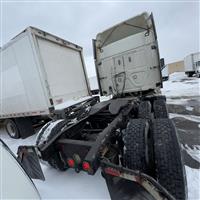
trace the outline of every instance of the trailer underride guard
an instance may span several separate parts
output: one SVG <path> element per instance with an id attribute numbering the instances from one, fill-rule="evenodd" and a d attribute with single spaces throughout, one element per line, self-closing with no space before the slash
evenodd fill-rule
<path id="1" fill-rule="evenodd" d="M 171 119 L 169 119 L 166 103 L 166 98 L 160 94 L 159 89 L 162 85 L 160 70 L 159 55 L 154 24 L 152 15 L 148 15 L 145 13 L 115 26 L 97 35 L 97 40 L 94 41 L 94 47 L 96 67 L 101 95 L 113 95 L 110 100 L 100 102 L 99 97 L 95 96 L 64 109 L 55 112 L 52 120 L 42 127 L 37 136 L 36 142 L 36 146 L 20 146 L 18 150 L 18 158 L 30 176 L 37 179 L 45 179 L 39 163 L 39 159 L 47 162 L 53 167 L 62 171 L 72 168 L 77 172 L 84 171 L 90 175 L 94 175 L 99 168 L 107 184 L 111 199 L 118 200 L 145 199 L 172 200 L 179 199 L 183 200 L 187 199 L 187 192 L 185 170 L 183 165 L 175 126 Z M 143 46 L 130 47 L 130 39 L 133 40 L 132 36 L 139 37 Z M 136 64 L 139 58 L 147 59 L 147 61 L 141 61 L 140 67 Z M 119 67 L 123 62 L 123 68 Z M 148 80 L 141 78 L 145 76 Z"/>

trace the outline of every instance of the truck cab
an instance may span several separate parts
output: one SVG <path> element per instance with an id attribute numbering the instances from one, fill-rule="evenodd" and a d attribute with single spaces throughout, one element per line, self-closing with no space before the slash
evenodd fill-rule
<path id="1" fill-rule="evenodd" d="M 143 92 L 154 91 L 162 86 L 162 79 L 160 67 L 159 49 L 158 48 L 157 37 L 152 14 L 142 13 L 142 14 L 127 20 L 112 27 L 98 34 L 93 43 L 95 63 L 98 81 L 101 95 L 105 96 L 113 94 L 114 96 L 129 95 L 134 93 Z"/>

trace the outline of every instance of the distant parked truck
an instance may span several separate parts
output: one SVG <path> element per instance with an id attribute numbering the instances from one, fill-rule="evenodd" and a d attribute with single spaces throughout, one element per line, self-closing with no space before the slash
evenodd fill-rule
<path id="1" fill-rule="evenodd" d="M 82 54 L 82 48 L 79 46 L 43 31 L 33 27 L 29 27 L 14 38 L 7 44 L 0 49 L 1 58 L 0 59 L 1 66 L 0 71 L 0 120 L 5 123 L 7 132 L 11 137 L 16 138 L 20 137 L 24 138 L 34 133 L 32 125 L 39 122 L 42 119 L 48 119 L 53 114 L 56 105 L 60 104 L 68 100 L 77 99 L 90 95 L 90 91 Z"/>
<path id="2" fill-rule="evenodd" d="M 196 52 L 198 53 L 194 53 L 189 55 L 184 58 L 184 61 L 185 73 L 188 77 L 192 77 L 195 73 L 200 79 L 200 52 Z"/>

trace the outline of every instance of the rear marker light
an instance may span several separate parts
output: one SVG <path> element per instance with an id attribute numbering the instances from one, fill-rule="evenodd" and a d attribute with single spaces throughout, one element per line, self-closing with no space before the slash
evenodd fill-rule
<path id="1" fill-rule="evenodd" d="M 120 172 L 117 170 L 110 167 L 106 168 L 104 169 L 106 170 L 104 170 L 106 174 L 109 174 L 110 175 L 119 177 L 120 176 Z"/>
<path id="2" fill-rule="evenodd" d="M 68 159 L 67 162 L 69 166 L 69 167 L 73 168 L 75 165 L 75 163 L 73 159 Z"/>
<path id="3" fill-rule="evenodd" d="M 90 164 L 87 162 L 83 162 L 82 166 L 83 170 L 88 171 L 90 168 Z"/>

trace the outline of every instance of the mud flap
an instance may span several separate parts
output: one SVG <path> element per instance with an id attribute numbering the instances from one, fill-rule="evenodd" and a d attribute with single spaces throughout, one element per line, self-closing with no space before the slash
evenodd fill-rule
<path id="1" fill-rule="evenodd" d="M 27 173 L 32 179 L 36 179 L 45 180 L 45 178 L 42 170 L 40 164 L 38 156 L 36 152 L 37 150 L 35 146 L 19 146 L 18 149 L 18 153 L 17 151 L 18 156 L 17 158 L 18 160 L 21 164 L 24 169 Z"/>
<path id="2" fill-rule="evenodd" d="M 147 175 L 134 170 L 130 170 L 107 162 L 102 161 L 101 165 L 102 173 L 103 177 L 105 178 L 108 189 L 112 200 L 175 200 L 175 198 L 164 188 L 157 182 L 151 177 Z"/>

